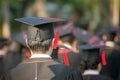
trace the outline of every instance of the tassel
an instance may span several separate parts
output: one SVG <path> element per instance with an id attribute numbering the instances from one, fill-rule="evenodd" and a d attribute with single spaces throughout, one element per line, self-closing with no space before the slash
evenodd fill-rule
<path id="1" fill-rule="evenodd" d="M 66 66 L 67 66 L 71 65 L 69 64 L 69 60 L 67 55 L 70 51 L 71 53 L 71 50 L 65 49 L 61 50 L 58 50 L 58 53 L 63 55 L 64 63 Z"/>
<path id="2" fill-rule="evenodd" d="M 54 44 L 53 49 L 56 49 L 58 44 L 59 35 L 59 31 L 56 31 Z"/>
<path id="3" fill-rule="evenodd" d="M 102 64 L 105 66 L 107 64 L 106 59 L 105 50 L 103 50 L 102 53 L 101 57 L 102 59 Z"/>
<path id="4" fill-rule="evenodd" d="M 68 57 L 66 51 L 64 51 L 64 57 L 63 55 L 64 59 L 64 64 L 67 66 L 69 66 L 69 62 Z"/>

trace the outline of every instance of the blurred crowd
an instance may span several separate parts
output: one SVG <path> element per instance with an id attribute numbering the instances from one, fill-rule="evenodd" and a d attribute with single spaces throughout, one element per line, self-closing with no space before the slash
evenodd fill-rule
<path id="1" fill-rule="evenodd" d="M 120 36 L 120 31 L 119 27 L 113 26 L 104 26 L 103 29 L 100 30 L 96 33 L 91 33 L 79 27 L 75 27 L 72 23 L 67 22 L 58 26 L 55 25 L 54 30 L 56 40 L 55 44 L 57 44 L 57 47 L 54 49 L 53 50 L 51 55 L 52 59 L 53 59 L 58 62 L 66 65 L 67 66 L 71 66 L 79 70 L 83 78 L 83 80 L 120 80 Z M 26 35 L 27 31 L 25 32 L 20 31 L 20 32 L 13 35 L 9 38 L 10 39 L 1 37 L 0 40 L 0 75 L 2 78 L 2 75 L 10 70 L 15 68 L 21 63 L 27 59 L 31 58 L 31 52 L 28 46 L 28 44 L 26 44 Z"/>

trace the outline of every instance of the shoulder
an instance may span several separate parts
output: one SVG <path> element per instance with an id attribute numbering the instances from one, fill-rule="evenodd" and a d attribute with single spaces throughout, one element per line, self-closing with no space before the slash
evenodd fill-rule
<path id="1" fill-rule="evenodd" d="M 100 75 L 87 75 L 83 76 L 84 80 L 87 80 L 89 78 L 91 80 L 114 80 L 111 78 L 106 76 Z"/>
<path id="2" fill-rule="evenodd" d="M 68 76 L 70 80 L 83 80 L 82 76 L 79 70 L 75 68 L 71 67 L 65 67 L 67 68 L 66 71 L 68 73 L 67 78 Z"/>
<path id="3" fill-rule="evenodd" d="M 114 80 L 110 77 L 102 75 L 99 75 L 100 78 L 104 80 Z"/>

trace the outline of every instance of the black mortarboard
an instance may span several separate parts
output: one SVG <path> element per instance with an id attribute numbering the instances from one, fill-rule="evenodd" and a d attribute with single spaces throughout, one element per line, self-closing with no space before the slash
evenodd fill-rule
<path id="1" fill-rule="evenodd" d="M 99 49 L 106 46 L 104 45 L 106 44 L 84 44 L 86 45 L 77 46 L 77 48 L 84 50 L 90 50 Z"/>
<path id="2" fill-rule="evenodd" d="M 30 26 L 28 29 L 28 39 L 32 41 L 42 41 L 53 38 L 54 37 L 53 24 L 54 23 L 60 22 L 64 20 L 62 20 L 57 18 L 47 18 L 39 17 L 41 18 L 37 17 L 23 17 L 25 18 L 14 19 L 17 21 L 21 22 Z"/>
<path id="3" fill-rule="evenodd" d="M 70 25 L 71 26 L 66 27 L 66 25 L 64 25 L 64 26 L 56 28 L 55 31 L 59 31 L 59 35 L 60 37 L 70 34 L 74 35 L 73 31 L 74 27 Z"/>
<path id="4" fill-rule="evenodd" d="M 101 37 L 105 34 L 108 35 L 109 34 L 110 35 L 110 39 L 113 40 L 116 34 L 120 31 L 119 28 L 110 26 L 104 26 L 106 27 L 102 27 L 104 28 L 102 29 L 97 33 L 96 34 Z"/>
<path id="5" fill-rule="evenodd" d="M 12 39 L 24 46 L 25 46 L 25 42 L 24 37 L 23 35 L 25 35 L 21 32 L 13 35 L 12 34 Z"/>
<path id="6" fill-rule="evenodd" d="M 103 28 L 103 31 L 105 31 L 109 33 L 117 32 L 119 29 L 116 27 L 107 26 Z"/>
<path id="7" fill-rule="evenodd" d="M 96 44 L 103 42 L 102 41 L 99 37 L 88 32 L 87 31 L 80 28 L 76 28 L 76 38 L 81 40 L 82 41 L 86 43 L 93 44 L 93 43 Z"/>

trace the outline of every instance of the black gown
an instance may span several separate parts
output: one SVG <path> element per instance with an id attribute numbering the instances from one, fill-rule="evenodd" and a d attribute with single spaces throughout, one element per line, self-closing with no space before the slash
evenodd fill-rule
<path id="1" fill-rule="evenodd" d="M 5 55 L 3 54 L 6 54 L 1 51 L 0 52 L 0 78 L 5 71 L 4 66 L 5 68 L 4 64 L 4 60 L 3 62 Z"/>
<path id="2" fill-rule="evenodd" d="M 84 75 L 83 78 L 83 80 L 114 80 L 110 78 L 102 75 Z"/>
<path id="3" fill-rule="evenodd" d="M 4 67 L 3 58 L 0 57 L 0 77 L 4 72 Z"/>
<path id="4" fill-rule="evenodd" d="M 4 71 L 7 71 L 15 67 L 21 62 L 22 62 L 22 54 L 17 52 L 8 52 L 4 59 L 3 58 L 4 66 Z"/>
<path id="5" fill-rule="evenodd" d="M 1 80 L 82 80 L 82 77 L 79 71 L 71 67 L 68 67 L 63 64 L 61 64 L 49 58 L 31 58 L 27 60 L 20 64 L 16 66 L 17 67 L 13 69 L 3 75 L 0 79 Z"/>
<path id="6" fill-rule="evenodd" d="M 80 60 L 81 54 L 77 53 L 75 53 L 68 48 L 64 46 L 60 46 L 59 49 L 60 51 L 62 47 L 63 49 L 61 50 L 70 50 L 67 54 L 68 59 L 69 63 L 69 65 L 78 69 L 80 69 Z M 59 51 L 58 53 L 58 60 L 60 63 L 64 63 L 64 58 L 63 57 L 64 55 L 63 54 L 59 54 Z"/>
<path id="7" fill-rule="evenodd" d="M 115 80 L 120 80 L 119 78 L 120 72 L 120 50 L 113 50 L 109 59 L 110 60 L 110 64 L 109 69 L 111 77 Z"/>

